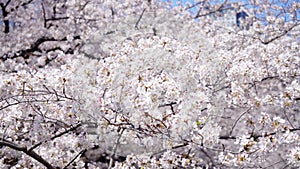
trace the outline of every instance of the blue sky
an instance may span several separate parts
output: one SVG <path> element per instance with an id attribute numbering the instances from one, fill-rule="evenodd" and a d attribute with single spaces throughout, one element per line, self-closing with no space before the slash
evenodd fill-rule
<path id="1" fill-rule="evenodd" d="M 194 3 L 200 0 L 162 0 L 160 1 L 167 2 L 172 2 L 174 7 L 175 6 L 179 3 L 178 2 L 183 5 L 184 5 L 189 2 L 191 4 L 196 4 Z M 287 0 L 287 2 L 282 2 L 282 0 L 269 0 L 279 6 L 284 7 L 290 6 L 292 2 L 299 2 L 300 0 Z M 248 0 L 230 0 L 227 2 L 243 2 L 247 4 Z M 210 2 L 211 4 L 219 2 L 220 3 L 224 2 L 224 0 L 210 0 Z M 287 20 L 286 21 L 292 20 L 291 19 L 289 15 L 282 15 L 279 17 L 283 17 Z M 297 19 L 300 20 L 300 9 L 298 9 L 297 12 Z M 196 12 L 197 10 L 197 8 L 195 8 L 191 9 L 192 12 Z M 264 17 L 265 15 L 263 14 L 258 17 Z M 254 6 L 247 6 L 249 8 Z"/>

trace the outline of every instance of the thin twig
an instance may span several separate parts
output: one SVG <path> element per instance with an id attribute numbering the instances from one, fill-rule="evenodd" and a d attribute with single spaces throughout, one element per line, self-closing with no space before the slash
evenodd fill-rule
<path id="1" fill-rule="evenodd" d="M 251 107 L 249 108 L 239 116 L 232 127 L 230 132 L 229 135 L 230 136 L 231 136 L 234 129 L 237 124 L 237 123 L 241 118 L 243 116 L 251 110 Z"/>
<path id="2" fill-rule="evenodd" d="M 69 163 L 62 169 L 67 169 L 67 167 L 71 165 L 80 155 L 85 153 L 87 150 L 88 149 L 83 149 L 85 150 L 81 150 Z"/>
<path id="3" fill-rule="evenodd" d="M 144 8 L 138 20 L 135 25 L 135 28 L 138 29 L 138 25 L 146 9 L 147 8 Z"/>
<path id="4" fill-rule="evenodd" d="M 124 131 L 125 131 L 125 127 L 124 129 L 123 127 L 117 139 L 113 149 L 113 153 L 110 158 L 109 165 L 108 169 L 111 169 L 112 168 L 115 157 L 117 150 L 119 143 L 120 145 L 120 140 Z"/>
<path id="5" fill-rule="evenodd" d="M 294 125 L 292 124 L 289 118 L 286 113 L 286 109 L 284 108 L 283 112 L 285 116 L 285 117 L 291 126 L 293 130 L 294 129 L 295 129 Z"/>
<path id="6" fill-rule="evenodd" d="M 188 142 L 184 142 L 186 143 L 181 144 L 171 147 L 171 149 L 172 150 L 187 146 L 188 145 L 190 144 Z M 164 149 L 163 150 L 156 152 L 151 155 L 151 158 L 159 154 L 161 154 L 168 151 L 169 150 L 170 150 L 170 149 Z"/>

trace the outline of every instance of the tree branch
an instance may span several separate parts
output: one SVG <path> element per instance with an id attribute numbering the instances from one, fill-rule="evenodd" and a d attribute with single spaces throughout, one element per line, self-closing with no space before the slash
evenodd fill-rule
<path id="1" fill-rule="evenodd" d="M 287 29 L 267 40 L 262 39 L 258 37 L 256 38 L 254 36 L 254 39 L 257 39 L 263 44 L 266 45 L 284 36 L 291 31 L 297 26 L 300 25 L 300 23 L 297 23 L 293 25 Z"/>
<path id="2" fill-rule="evenodd" d="M 231 131 L 229 133 L 230 137 L 231 136 L 234 129 L 237 124 L 237 123 L 241 118 L 243 116 L 251 110 L 251 107 L 249 108 L 238 117 L 235 122 L 231 129 Z"/>
<path id="3" fill-rule="evenodd" d="M 37 51 L 41 52 L 40 45 L 41 45 L 46 42 L 58 42 L 67 41 L 67 39 L 68 38 L 64 37 L 60 39 L 56 39 L 52 37 L 42 37 L 38 39 L 33 43 L 31 44 L 30 48 L 17 51 L 17 52 L 10 52 L 5 54 L 0 57 L 0 60 L 5 61 L 8 59 L 13 59 L 21 56 L 22 57 L 26 59 L 28 59 L 32 53 Z M 72 38 L 76 39 L 80 39 L 80 36 L 75 36 Z M 60 48 L 53 48 L 56 49 L 62 49 Z M 66 53 L 65 50 L 64 53 Z M 69 52 L 71 51 L 66 51 Z"/>
<path id="4" fill-rule="evenodd" d="M 4 33 L 9 33 L 10 29 L 9 31 L 9 20 L 5 17 L 7 17 L 9 13 L 6 9 L 6 8 L 10 2 L 12 0 L 8 0 L 6 4 L 0 3 L 0 8 L 1 6 L 2 13 L 4 20 L 3 19 L 4 25 Z"/>
<path id="5" fill-rule="evenodd" d="M 84 154 L 87 150 L 88 149 L 83 149 L 85 150 L 81 150 L 69 163 L 62 169 L 67 169 L 80 155 Z"/>
<path id="6" fill-rule="evenodd" d="M 135 28 L 138 29 L 138 25 L 140 21 L 143 16 L 144 12 L 145 12 L 146 8 L 144 8 L 138 20 L 135 25 Z"/>
<path id="7" fill-rule="evenodd" d="M 255 140 L 262 137 L 266 137 L 275 135 L 279 133 L 283 133 L 287 131 L 294 132 L 296 131 L 300 131 L 300 127 L 297 128 L 287 129 L 283 131 L 269 132 L 271 133 L 261 134 L 254 134 L 252 133 L 249 138 L 253 137 L 254 139 Z M 224 136 L 219 136 L 219 139 L 225 140 L 229 140 L 230 139 L 234 140 L 238 138 L 238 136 L 222 135 Z"/>
<path id="8" fill-rule="evenodd" d="M 190 144 L 188 142 L 184 142 L 186 143 L 181 144 L 171 147 L 171 149 L 172 150 L 187 146 Z M 154 157 L 156 155 L 161 154 L 168 151 L 169 150 L 170 150 L 170 149 L 165 149 L 163 150 L 162 150 L 158 152 L 152 154 L 150 158 Z"/>
<path id="9" fill-rule="evenodd" d="M 210 11 L 204 14 L 200 14 L 201 10 L 200 8 L 198 11 L 198 12 L 194 18 L 197 19 L 197 18 L 210 15 L 219 11 L 227 10 L 233 8 L 231 7 L 227 8 L 223 8 L 226 6 L 227 2 L 227 0 L 225 0 L 217 9 Z"/>
<path id="10" fill-rule="evenodd" d="M 112 168 L 114 161 L 117 150 L 120 143 L 120 140 L 124 131 L 125 131 L 125 127 L 124 129 L 123 127 L 117 139 L 113 149 L 113 153 L 110 158 L 109 165 L 108 169 L 109 167 L 109 169 Z"/>
<path id="11" fill-rule="evenodd" d="M 20 146 L 14 143 L 4 139 L 0 138 L 0 146 L 4 146 L 9 147 L 14 150 L 23 152 L 34 159 L 38 161 L 38 162 L 42 164 L 49 169 L 54 169 L 54 166 L 53 166 L 43 158 L 35 152 L 32 150 L 28 150 L 27 147 Z"/>
<path id="12" fill-rule="evenodd" d="M 80 123 L 76 125 L 77 126 L 72 127 L 69 129 L 54 136 L 50 138 L 51 141 L 64 135 L 65 134 L 70 133 L 68 132 L 74 131 L 78 128 L 82 126 L 82 124 Z M 28 151 L 32 151 L 33 150 L 44 143 L 46 141 L 40 141 L 40 142 L 34 145 L 30 148 L 29 149 Z"/>

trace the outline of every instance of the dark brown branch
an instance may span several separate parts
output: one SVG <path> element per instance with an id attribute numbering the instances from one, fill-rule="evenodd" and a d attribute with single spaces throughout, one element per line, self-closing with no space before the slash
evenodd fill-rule
<path id="1" fill-rule="evenodd" d="M 63 94 L 59 93 L 58 94 L 55 90 L 51 90 L 44 86 L 47 89 L 45 90 L 32 90 L 20 89 L 22 90 L 22 94 L 4 97 L 0 97 L 0 110 L 3 110 L 9 107 L 21 104 L 41 103 L 56 102 L 61 102 L 67 100 L 76 100 L 68 96 L 64 93 Z"/>
<path id="2" fill-rule="evenodd" d="M 16 10 L 21 6 L 23 6 L 23 7 L 27 5 L 33 1 L 34 0 L 30 0 L 26 2 L 24 2 L 18 5 L 14 8 L 11 8 L 9 12 L 7 9 L 8 5 L 10 4 L 11 0 L 9 0 L 4 4 L 5 3 L 0 3 L 0 5 L 2 13 L 4 20 L 3 19 L 4 27 L 4 33 L 9 33 L 10 31 L 10 25 L 9 25 L 10 23 L 8 19 L 6 19 L 8 15 L 12 12 Z"/>
<path id="3" fill-rule="evenodd" d="M 40 5 L 42 5 L 42 9 L 44 24 L 44 28 L 45 28 L 49 29 L 52 25 L 53 26 L 50 22 L 49 26 L 47 23 L 50 21 L 57 21 L 69 19 L 70 18 L 66 16 L 64 17 L 55 17 L 56 13 L 56 8 L 54 5 L 53 10 L 54 16 L 50 17 L 52 18 L 47 18 L 45 8 L 43 3 Z"/>
<path id="4" fill-rule="evenodd" d="M 249 108 L 238 117 L 235 122 L 231 129 L 231 131 L 229 133 L 230 137 L 231 136 L 234 129 L 237 124 L 237 123 L 241 118 L 243 116 L 251 110 L 251 107 Z"/>
<path id="5" fill-rule="evenodd" d="M 85 149 L 81 151 L 69 162 L 63 169 L 67 169 L 80 155 L 84 154 L 87 150 L 88 149 Z"/>
<path id="6" fill-rule="evenodd" d="M 8 0 L 6 4 L 0 3 L 0 8 L 1 6 L 2 13 L 4 20 L 3 19 L 4 25 L 4 33 L 9 33 L 10 29 L 9 31 L 9 20 L 5 18 L 7 17 L 9 13 L 6 9 L 6 8 L 10 2 L 12 0 Z"/>
<path id="7" fill-rule="evenodd" d="M 35 152 L 31 150 L 28 150 L 27 147 L 24 146 L 20 146 L 14 143 L 7 140 L 3 139 L 0 138 L 0 146 L 4 146 L 9 147 L 14 150 L 23 152 L 34 159 L 38 161 L 38 162 L 42 164 L 49 169 L 54 169 L 54 167 L 48 162 L 43 158 Z"/>
<path id="8" fill-rule="evenodd" d="M 44 24 L 44 28 L 47 28 L 47 23 L 46 14 L 45 10 L 44 3 L 41 3 L 43 16 Z"/>
<path id="9" fill-rule="evenodd" d="M 11 1 L 12 0 L 8 0 L 5 5 L 5 8 L 8 6 Z"/>
<path id="10" fill-rule="evenodd" d="M 22 2 L 18 4 L 20 5 L 18 5 L 14 8 L 13 8 L 9 11 L 12 12 L 16 10 L 20 7 L 24 7 L 32 2 L 34 0 L 30 0 L 26 2 Z"/>
<path id="11" fill-rule="evenodd" d="M 56 39 L 52 37 L 42 37 L 38 39 L 33 43 L 31 44 L 30 48 L 21 50 L 16 52 L 7 53 L 1 56 L 0 59 L 0 60 L 4 61 L 8 59 L 13 59 L 18 57 L 22 57 L 26 59 L 28 59 L 32 53 L 37 51 L 41 52 L 40 45 L 41 45 L 46 42 L 58 42 L 67 41 L 67 39 L 68 38 L 64 37 L 60 39 Z M 76 39 L 80 39 L 80 36 L 76 35 L 78 36 L 74 36 L 74 40 Z M 62 48 L 53 48 L 56 50 L 60 49 Z M 67 52 L 72 52 L 68 50 Z"/>
<path id="12" fill-rule="evenodd" d="M 231 84 L 227 84 L 227 85 L 220 87 L 220 88 L 213 91 L 213 94 L 223 90 L 226 89 L 230 88 L 231 86 Z"/>
<path id="13" fill-rule="evenodd" d="M 59 102 L 55 99 L 50 100 L 52 99 L 45 100 L 39 100 L 35 99 L 37 100 L 24 100 L 22 101 L 16 100 L 16 102 L 12 103 L 8 103 L 7 105 L 0 107 L 0 110 L 3 110 L 9 107 L 20 104 L 25 103 L 30 103 L 28 102 L 33 103 L 43 103 L 51 101 L 54 102 Z M 62 101 L 64 100 L 59 100 Z M 7 101 L 6 99 L 5 101 Z"/>
<path id="14" fill-rule="evenodd" d="M 116 16 L 115 15 L 115 12 L 112 6 L 111 9 L 110 7 L 112 17 Z"/>
<path id="15" fill-rule="evenodd" d="M 209 159 L 210 163 L 212 163 L 212 165 L 215 165 L 214 162 L 213 158 L 207 153 L 209 152 L 205 152 L 207 151 L 203 148 L 200 148 L 201 152 Z"/>
<path id="16" fill-rule="evenodd" d="M 253 134 L 250 136 L 253 137 L 255 139 L 257 139 L 261 137 L 265 137 L 272 136 L 278 133 L 283 133 L 287 131 L 276 131 L 278 132 L 273 132 L 265 134 L 261 134 L 257 135 Z M 291 132 L 300 131 L 300 128 L 294 128 L 292 129 L 287 129 Z"/>
<path id="17" fill-rule="evenodd" d="M 219 136 L 219 139 L 224 140 L 232 140 L 230 139 L 234 140 L 238 138 L 236 136 L 222 135 L 224 136 Z"/>
<path id="18" fill-rule="evenodd" d="M 297 26 L 300 24 L 300 23 L 297 23 L 287 29 L 278 34 L 279 35 L 274 36 L 268 40 L 264 40 L 260 38 L 255 38 L 254 36 L 254 39 L 258 39 L 262 44 L 266 45 L 284 36 L 291 31 Z"/>
<path id="19" fill-rule="evenodd" d="M 0 57 L 2 58 L 0 58 L 3 62 L 4 61 L 10 58 L 11 59 L 17 58 L 17 57 L 21 56 L 25 58 L 25 59 L 29 58 L 32 53 L 36 51 L 42 51 L 39 48 L 40 45 L 46 42 L 55 41 L 65 41 L 68 39 L 64 38 L 60 39 L 56 39 L 51 37 L 42 37 L 38 39 L 31 45 L 31 47 L 30 48 L 18 51 L 14 53 L 10 54 L 6 54 Z M 10 55 L 12 56 L 9 56 Z"/>
<path id="20" fill-rule="evenodd" d="M 293 129 L 295 128 L 291 121 L 290 120 L 286 113 L 286 108 L 284 108 L 283 112 L 285 117 Z"/>
<path id="21" fill-rule="evenodd" d="M 77 126 L 72 127 L 69 129 L 54 136 L 50 138 L 51 141 L 64 135 L 65 134 L 70 133 L 68 132 L 74 131 L 83 125 L 80 123 L 76 125 Z M 44 143 L 46 141 L 40 141 L 40 142 L 31 147 L 28 151 L 32 151 L 33 150 Z"/>
<path id="22" fill-rule="evenodd" d="M 171 148 L 171 150 L 175 150 L 176 149 L 184 147 L 190 145 L 188 144 L 190 143 L 186 142 L 172 147 Z M 155 156 L 163 153 L 168 151 L 169 150 L 170 150 L 170 149 L 165 149 L 163 150 L 162 150 L 158 152 L 152 154 L 150 158 L 154 157 Z"/>
<path id="23" fill-rule="evenodd" d="M 298 131 L 300 131 L 300 127 L 296 128 L 288 129 L 287 130 L 281 131 L 272 132 L 264 134 L 256 134 L 252 133 L 249 137 L 250 139 L 251 137 L 255 140 L 262 137 L 266 137 L 275 135 L 279 133 L 283 133 L 287 131 L 293 132 Z M 234 136 L 224 135 L 223 136 L 219 136 L 219 139 L 225 140 L 229 140 L 231 139 L 233 140 L 238 138 L 238 136 Z"/>
<path id="24" fill-rule="evenodd" d="M 144 8 L 138 20 L 135 25 L 135 28 L 138 29 L 138 25 L 140 21 L 143 16 L 144 12 L 145 12 L 146 8 Z"/>
<path id="25" fill-rule="evenodd" d="M 285 162 L 286 161 L 282 159 L 274 163 L 264 167 L 260 167 L 263 169 L 271 168 L 272 167 L 276 165 L 277 164 Z"/>
<path id="26" fill-rule="evenodd" d="M 178 103 L 176 102 L 170 102 L 172 103 L 162 104 L 164 105 L 159 105 L 158 108 L 163 107 L 170 106 L 172 113 L 175 114 L 175 111 L 173 105 L 176 105 Z"/>
<path id="27" fill-rule="evenodd" d="M 110 158 L 109 163 L 109 167 L 107 168 L 111 168 L 115 160 L 113 159 L 117 159 L 114 157 L 116 157 L 116 153 L 119 145 L 120 144 L 120 140 L 122 136 L 123 132 L 124 134 L 125 128 L 122 128 L 121 132 L 120 132 L 118 137 L 115 143 L 113 150 L 113 152 Z"/>
<path id="28" fill-rule="evenodd" d="M 204 14 L 200 14 L 201 10 L 200 8 L 198 11 L 198 12 L 194 18 L 197 19 L 197 18 L 210 15 L 219 11 L 227 10 L 232 8 L 233 7 L 225 8 L 224 8 L 227 2 L 227 0 L 225 0 L 217 9 L 210 11 Z"/>
<path id="29" fill-rule="evenodd" d="M 192 5 L 185 8 L 185 10 L 187 10 L 195 7 L 199 5 L 204 3 L 205 2 L 202 1 L 198 2 L 194 4 L 192 4 Z"/>
<path id="30" fill-rule="evenodd" d="M 65 20 L 70 18 L 66 16 L 67 17 L 52 17 L 45 20 L 47 21 L 52 21 Z"/>

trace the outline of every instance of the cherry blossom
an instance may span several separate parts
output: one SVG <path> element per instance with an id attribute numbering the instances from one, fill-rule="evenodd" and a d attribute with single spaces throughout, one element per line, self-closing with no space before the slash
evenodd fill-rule
<path id="1" fill-rule="evenodd" d="M 0 65 L 0 166 L 12 168 L 182 168 L 296 168 L 300 166 L 299 132 L 300 128 L 299 103 L 300 97 L 299 2 L 286 0 L 282 1 L 247 1 L 243 2 L 223 1 L 195 1 L 186 4 L 179 2 L 174 6 L 171 2 L 132 0 L 81 1 L 77 0 L 25 0 L 17 1 L 5 0 L 0 2 L 0 34 L 1 38 Z M 247 16 L 239 21 L 240 25 L 225 24 L 220 18 L 233 17 L 238 12 L 246 12 Z"/>

